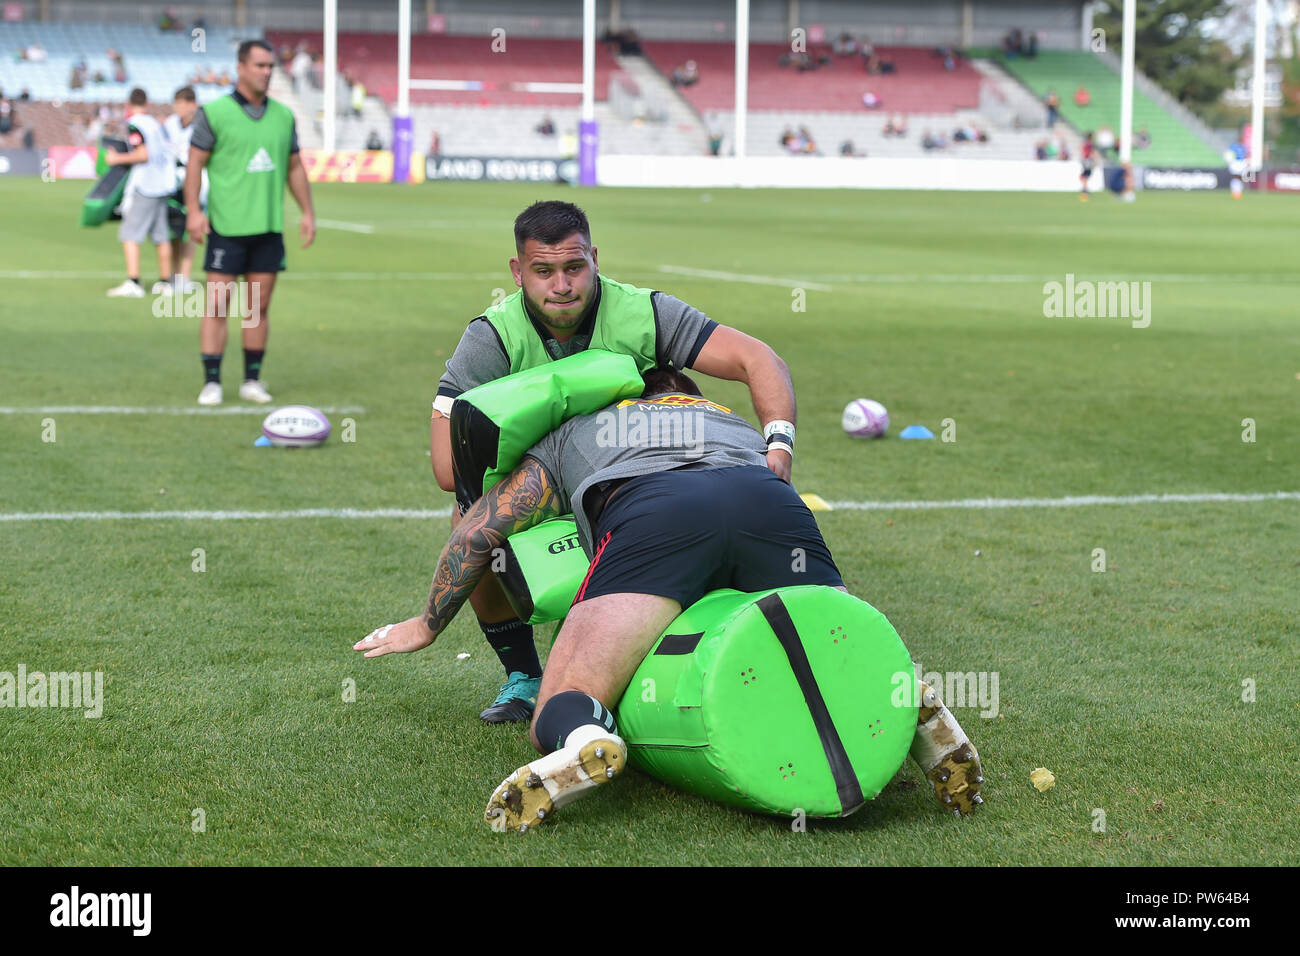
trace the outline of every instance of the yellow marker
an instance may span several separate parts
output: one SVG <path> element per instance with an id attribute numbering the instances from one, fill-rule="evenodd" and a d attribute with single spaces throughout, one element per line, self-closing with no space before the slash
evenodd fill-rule
<path id="1" fill-rule="evenodd" d="M 1037 768 L 1030 773 L 1030 780 L 1038 791 L 1044 792 L 1053 787 L 1055 783 L 1055 777 L 1052 772 L 1044 768 Z"/>
<path id="2" fill-rule="evenodd" d="M 811 511 L 829 511 L 833 510 L 832 506 L 817 494 L 808 493 L 798 495 L 801 499 Z"/>

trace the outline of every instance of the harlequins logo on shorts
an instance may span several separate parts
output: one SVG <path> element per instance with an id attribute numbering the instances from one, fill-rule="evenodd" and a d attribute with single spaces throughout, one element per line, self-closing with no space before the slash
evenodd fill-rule
<path id="1" fill-rule="evenodd" d="M 276 169 L 275 164 L 265 148 L 260 148 L 249 162 L 246 168 L 246 172 L 251 173 L 273 171 Z"/>

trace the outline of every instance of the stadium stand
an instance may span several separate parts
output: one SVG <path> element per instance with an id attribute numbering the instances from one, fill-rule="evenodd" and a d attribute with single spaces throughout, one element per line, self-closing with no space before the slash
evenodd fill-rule
<path id="1" fill-rule="evenodd" d="M 162 33 L 155 27 L 113 23 L 18 22 L 0 24 L 0 88 L 10 97 L 26 89 L 34 101 L 123 103 L 133 87 L 144 88 L 152 102 L 170 102 L 175 89 L 186 84 L 199 71 L 203 76 L 211 71 L 217 79 L 224 71 L 233 83 L 238 42 L 260 34 L 260 30 L 208 29 L 202 38 L 203 49 L 193 50 L 195 39 L 187 32 Z M 194 87 L 201 103 L 227 92 L 230 87 L 212 83 Z M 86 81 L 79 89 L 71 86 L 73 67 L 83 60 L 86 66 Z M 126 81 L 114 81 L 116 68 L 109 55 L 111 49 L 122 54 Z M 35 45 L 44 49 L 45 59 L 35 63 L 21 58 L 21 52 Z M 105 78 L 103 82 L 93 81 L 97 72 Z"/>
<path id="2" fill-rule="evenodd" d="M 1089 52 L 1041 51 L 1034 59 L 1016 58 L 1010 60 L 996 53 L 993 58 L 1041 99 L 1053 89 L 1061 100 L 1060 111 L 1062 118 L 1080 132 L 1092 131 L 1104 126 L 1119 130 L 1121 79 L 1109 65 Z M 1133 127 L 1135 131 L 1146 128 L 1152 138 L 1149 148 L 1133 150 L 1133 162 L 1137 165 L 1216 168 L 1225 165 L 1223 156 L 1204 142 L 1182 123 L 1139 89 L 1135 88 L 1133 103 Z M 1088 106 L 1075 105 L 1074 94 L 1078 87 L 1084 87 L 1091 98 Z"/>
<path id="3" fill-rule="evenodd" d="M 748 103 L 751 110 L 771 109 L 863 112 L 862 94 L 869 90 L 878 95 L 887 111 L 945 113 L 978 107 L 980 76 L 967 61 L 958 59 L 952 71 L 945 71 L 942 59 L 930 49 L 902 47 L 876 47 L 880 60 L 894 63 L 895 73 L 868 75 L 859 56 L 833 57 L 828 65 L 801 73 L 792 66 L 780 66 L 779 59 L 790 52 L 789 44 L 754 43 L 750 45 Z M 734 107 L 734 48 L 730 43 L 645 41 L 643 45 L 646 55 L 666 77 L 688 60 L 695 60 L 701 77 L 698 82 L 681 90 L 685 98 L 699 110 L 725 110 Z M 813 56 L 829 51 L 829 47 L 818 45 L 807 50 Z"/>
<path id="4" fill-rule="evenodd" d="M 581 81 L 582 44 L 580 39 L 546 39 L 510 36 L 503 52 L 493 53 L 491 36 L 413 35 L 411 47 L 411 73 L 414 78 L 465 82 L 471 88 L 443 90 L 412 90 L 411 103 L 433 103 L 468 106 L 561 106 L 574 104 L 575 95 L 518 88 L 524 83 L 577 83 Z M 373 33 L 340 33 L 338 40 L 339 70 L 362 81 L 370 94 L 379 97 L 390 106 L 397 101 L 397 35 Z M 321 31 L 267 30 L 267 38 L 277 50 L 296 48 L 301 41 L 313 53 L 321 51 Z M 612 55 L 604 45 L 597 48 L 595 85 L 598 99 L 604 99 L 611 73 L 617 68 Z"/>

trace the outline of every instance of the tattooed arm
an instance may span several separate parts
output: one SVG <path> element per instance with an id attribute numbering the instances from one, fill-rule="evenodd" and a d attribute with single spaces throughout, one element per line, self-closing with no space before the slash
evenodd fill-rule
<path id="1" fill-rule="evenodd" d="M 534 458 L 526 457 L 516 470 L 475 503 L 455 528 L 441 554 L 431 586 L 425 612 L 403 623 L 378 629 L 354 646 L 354 650 L 365 651 L 365 657 L 418 650 L 431 644 L 452 620 L 489 567 L 495 550 L 501 547 L 509 536 L 561 513 L 556 490 L 545 468 Z"/>

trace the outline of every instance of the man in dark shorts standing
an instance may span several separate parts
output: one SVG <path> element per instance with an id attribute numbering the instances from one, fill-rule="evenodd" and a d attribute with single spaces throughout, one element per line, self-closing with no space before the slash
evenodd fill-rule
<path id="1" fill-rule="evenodd" d="M 353 646 L 368 657 L 423 649 L 444 630 L 487 570 L 494 553 L 511 534 L 572 510 L 590 566 L 554 644 L 542 679 L 531 729 L 532 745 L 545 756 L 519 769 L 497 788 L 487 810 L 488 822 L 518 831 L 544 820 L 555 809 L 618 774 L 626 764 L 626 746 L 616 731 L 612 711 L 635 671 L 661 633 L 685 609 L 713 589 L 728 588 L 751 592 L 792 585 L 826 585 L 846 590 L 812 514 L 791 486 L 766 466 L 767 443 L 755 428 L 725 407 L 704 399 L 690 378 L 671 368 L 646 372 L 643 397 L 570 419 L 531 448 L 518 467 L 470 508 L 443 549 L 424 614 L 376 630 Z M 531 794 L 520 811 L 518 794 L 525 785 Z M 804 561 L 792 560 L 800 548 Z"/>
<path id="2" fill-rule="evenodd" d="M 306 171 L 301 162 L 293 114 L 286 106 L 266 96 L 275 60 L 270 46 L 262 40 L 249 40 L 239 45 L 236 90 L 201 107 L 195 119 L 184 191 L 188 231 L 195 242 L 206 242 L 207 299 L 199 340 L 206 382 L 198 398 L 199 405 L 218 405 L 223 398 L 219 372 L 227 337 L 227 320 L 237 277 L 245 276 L 248 281 L 241 293 L 243 318 L 241 322 L 245 372 L 239 398 L 264 405 L 273 400 L 259 377 L 268 338 L 268 311 L 277 273 L 285 268 L 283 232 L 283 195 L 286 182 L 301 210 L 300 233 L 305 250 L 314 239 L 314 214 Z M 209 176 L 208 213 L 200 205 L 201 178 L 205 167 Z"/>

